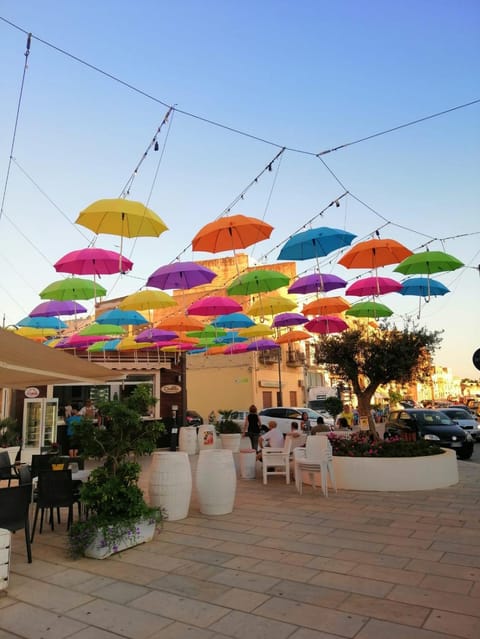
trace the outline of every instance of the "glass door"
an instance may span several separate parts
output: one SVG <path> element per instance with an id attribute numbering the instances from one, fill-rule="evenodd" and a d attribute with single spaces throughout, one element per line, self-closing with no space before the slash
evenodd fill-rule
<path id="1" fill-rule="evenodd" d="M 42 421 L 43 403 L 42 399 L 26 399 L 24 402 L 23 437 L 23 448 L 40 448 L 41 444 L 42 428 Z"/>
<path id="2" fill-rule="evenodd" d="M 58 399 L 45 399 L 44 402 L 44 410 L 43 425 L 44 423 L 43 441 L 42 446 L 48 445 L 57 441 L 57 426 L 58 404 Z"/>

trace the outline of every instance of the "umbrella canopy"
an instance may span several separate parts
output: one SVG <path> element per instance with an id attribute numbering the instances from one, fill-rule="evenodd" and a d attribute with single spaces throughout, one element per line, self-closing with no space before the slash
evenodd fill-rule
<path id="1" fill-rule="evenodd" d="M 365 302 L 359 302 L 353 305 L 347 310 L 345 314 L 353 317 L 364 318 L 372 318 L 376 319 L 382 317 L 389 317 L 394 313 L 391 309 L 384 305 L 374 301 L 367 301 Z"/>
<path id="2" fill-rule="evenodd" d="M 280 296 L 264 296 L 253 304 L 248 310 L 248 315 L 255 316 L 275 315 L 279 313 L 290 311 L 296 308 L 296 303 L 288 298 Z"/>
<path id="3" fill-rule="evenodd" d="M 202 330 L 196 330 L 187 332 L 186 334 L 188 337 L 203 338 L 211 338 L 220 337 L 226 334 L 226 332 L 224 329 L 210 325 L 206 325 Z"/>
<path id="4" fill-rule="evenodd" d="M 54 348 L 65 348 L 78 349 L 80 350 L 85 349 L 92 344 L 99 341 L 104 341 L 104 336 L 96 336 L 92 335 L 88 336 L 83 336 L 78 334 L 74 334 L 62 340 Z"/>
<path id="5" fill-rule="evenodd" d="M 241 354 L 247 352 L 248 343 L 236 343 L 225 347 L 224 346 L 223 354 L 228 355 Z"/>
<path id="6" fill-rule="evenodd" d="M 133 262 L 113 251 L 103 249 L 94 247 L 90 247 L 67 253 L 54 264 L 54 267 L 57 272 L 61 272 L 79 275 L 98 275 L 119 273 L 119 271 L 126 272 L 131 270 L 133 266 Z"/>
<path id="7" fill-rule="evenodd" d="M 53 337 L 57 332 L 57 330 L 53 328 L 45 328 L 25 327 L 21 327 L 12 331 L 12 332 L 23 337 L 40 341 L 40 337 L 42 341 L 47 337 Z"/>
<path id="8" fill-rule="evenodd" d="M 451 291 L 442 283 L 426 277 L 409 278 L 402 282 L 402 288 L 399 293 L 406 296 L 410 295 L 422 297 L 435 296 L 441 296 Z"/>
<path id="9" fill-rule="evenodd" d="M 155 326 L 157 328 L 179 332 L 194 330 L 203 330 L 203 323 L 193 317 L 189 317 L 184 315 L 178 315 L 173 317 L 165 319 L 157 323 Z"/>
<path id="10" fill-rule="evenodd" d="M 117 346 L 121 340 L 119 339 L 113 339 L 111 340 L 105 340 L 96 342 L 88 346 L 87 351 L 90 352 L 115 351 Z"/>
<path id="11" fill-rule="evenodd" d="M 96 322 L 103 324 L 113 324 L 122 326 L 131 325 L 140 325 L 149 323 L 145 317 L 136 311 L 130 311 L 122 310 L 119 308 L 115 308 L 101 314 L 101 315 L 96 318 Z"/>
<path id="12" fill-rule="evenodd" d="M 346 310 L 350 307 L 350 303 L 342 297 L 338 296 L 333 297 L 327 297 L 316 299 L 303 307 L 302 312 L 305 315 L 326 315 L 330 313 L 340 313 Z"/>
<path id="13" fill-rule="evenodd" d="M 191 315 L 208 316 L 221 315 L 238 312 L 242 310 L 241 304 L 227 297 L 217 296 L 211 296 L 193 302 L 187 309 L 187 314 Z"/>
<path id="14" fill-rule="evenodd" d="M 288 291 L 291 294 L 302 294 L 326 292 L 339 288 L 345 287 L 347 283 L 344 279 L 332 274 L 327 274 L 315 273 L 298 278 L 289 288 Z"/>
<path id="15" fill-rule="evenodd" d="M 348 268 L 366 268 L 370 269 L 400 262 L 412 254 L 410 250 L 400 243 L 392 239 L 372 239 L 357 243 L 339 259 L 338 263 Z"/>
<path id="16" fill-rule="evenodd" d="M 314 318 L 305 324 L 305 328 L 312 333 L 327 334 L 341 332 L 348 329 L 348 324 L 341 318 L 334 316 L 324 315 L 326 316 L 319 316 Z"/>
<path id="17" fill-rule="evenodd" d="M 256 324 L 253 326 L 238 330 L 238 336 L 245 338 L 259 337 L 264 336 L 268 336 L 274 334 L 274 330 L 267 326 L 263 324 Z"/>
<path id="18" fill-rule="evenodd" d="M 98 234 L 107 234 L 130 238 L 144 236 L 157 237 L 168 228 L 157 214 L 140 202 L 117 198 L 115 199 L 102 199 L 93 203 L 80 212 L 76 222 Z"/>
<path id="19" fill-rule="evenodd" d="M 148 348 L 156 345 L 151 342 L 140 342 L 136 341 L 133 337 L 129 336 L 120 340 L 115 349 L 115 350 L 120 351 L 136 350 L 140 350 Z"/>
<path id="20" fill-rule="evenodd" d="M 246 350 L 247 352 L 254 351 L 263 351 L 268 350 L 279 349 L 280 345 L 276 342 L 272 340 L 268 339 L 259 339 L 254 341 L 247 345 Z"/>
<path id="21" fill-rule="evenodd" d="M 402 288 L 402 284 L 399 282 L 390 278 L 384 277 L 367 277 L 357 281 L 348 287 L 345 292 L 346 295 L 357 296 L 361 297 L 368 296 L 376 296 L 394 292 L 400 292 Z"/>
<path id="22" fill-rule="evenodd" d="M 81 278 L 72 277 L 53 282 L 39 293 L 41 299 L 62 301 L 69 300 L 87 300 L 106 295 L 106 289 L 104 288 L 95 281 Z"/>
<path id="23" fill-rule="evenodd" d="M 233 314 L 221 315 L 215 318 L 211 323 L 212 326 L 230 329 L 246 328 L 246 327 L 254 325 L 254 321 L 249 317 L 242 313 L 231 313 Z"/>
<path id="24" fill-rule="evenodd" d="M 195 350 L 197 347 L 197 345 L 190 342 L 180 342 L 162 347 L 161 350 L 165 352 L 179 352 Z"/>
<path id="25" fill-rule="evenodd" d="M 172 307 L 177 305 L 177 301 L 173 299 L 173 297 L 162 291 L 154 290 L 141 290 L 125 297 L 119 304 L 119 308 L 122 310 L 138 311 Z"/>
<path id="26" fill-rule="evenodd" d="M 238 249 L 245 248 L 270 237 L 273 227 L 259 219 L 238 214 L 221 218 L 202 227 L 192 240 L 192 249 L 195 251 L 203 251 L 213 253 Z"/>
<path id="27" fill-rule="evenodd" d="M 280 313 L 274 317 L 272 324 L 272 328 L 277 328 L 298 325 L 304 324 L 307 322 L 307 318 L 303 314 L 295 313 Z"/>
<path id="28" fill-rule="evenodd" d="M 224 354 L 225 346 L 223 345 L 219 345 L 217 346 L 213 346 L 208 348 L 206 352 L 207 355 L 217 355 Z"/>
<path id="29" fill-rule="evenodd" d="M 35 317 L 40 316 L 47 317 L 56 316 L 75 315 L 87 312 L 87 309 L 79 303 L 71 301 L 63 301 L 50 300 L 41 303 L 34 308 L 29 314 L 30 317 Z"/>
<path id="30" fill-rule="evenodd" d="M 302 330 L 291 330 L 279 336 L 276 340 L 277 344 L 291 343 L 296 341 L 300 341 L 310 339 L 313 335 Z"/>
<path id="31" fill-rule="evenodd" d="M 269 292 L 288 285 L 289 279 L 287 276 L 277 271 L 259 269 L 240 275 L 227 289 L 227 294 L 231 296 L 238 295 L 250 295 L 262 292 Z"/>
<path id="32" fill-rule="evenodd" d="M 340 229 L 325 227 L 320 227 L 298 233 L 290 238 L 285 244 L 281 250 L 278 259 L 287 260 L 303 260 L 316 258 L 327 255 L 331 252 L 337 249 L 351 244 L 356 235 Z"/>
<path id="33" fill-rule="evenodd" d="M 178 337 L 178 333 L 174 331 L 155 328 L 147 328 L 136 335 L 134 339 L 141 342 L 158 342 L 163 341 L 167 342 Z"/>
<path id="34" fill-rule="evenodd" d="M 216 338 L 215 340 L 217 344 L 225 344 L 238 343 L 247 341 L 247 337 L 243 337 L 239 335 L 238 331 L 230 331 L 224 335 Z"/>
<path id="35" fill-rule="evenodd" d="M 31 317 L 29 316 L 17 322 L 17 326 L 21 327 L 61 330 L 65 329 L 68 325 L 64 322 L 58 318 L 53 316 L 49 316 L 41 317 L 43 316 Z"/>
<path id="36" fill-rule="evenodd" d="M 209 284 L 218 274 L 205 267 L 194 262 L 177 262 L 160 267 L 150 275 L 147 281 L 147 286 L 152 286 L 163 290 L 188 289 L 202 285 Z"/>
<path id="37" fill-rule="evenodd" d="M 88 336 L 92 335 L 97 336 L 118 335 L 122 335 L 125 333 L 125 329 L 121 326 L 114 324 L 104 324 L 95 322 L 78 331 L 78 335 L 84 336 Z"/>
<path id="38" fill-rule="evenodd" d="M 426 251 L 421 253 L 412 254 L 401 262 L 394 270 L 405 275 L 423 274 L 427 275 L 455 270 L 465 265 L 460 260 L 446 253 L 438 251 Z"/>

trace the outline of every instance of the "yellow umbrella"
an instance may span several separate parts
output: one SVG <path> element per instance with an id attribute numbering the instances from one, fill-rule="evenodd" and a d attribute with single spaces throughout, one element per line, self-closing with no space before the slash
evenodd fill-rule
<path id="1" fill-rule="evenodd" d="M 274 334 L 274 330 L 267 326 L 263 325 L 259 325 L 255 324 L 255 325 L 243 329 L 239 329 L 238 332 L 239 337 L 249 338 L 267 336 Z"/>
<path id="2" fill-rule="evenodd" d="M 288 298 L 276 295 L 278 296 L 264 296 L 256 302 L 246 311 L 248 315 L 255 316 L 274 315 L 276 314 L 293 310 L 297 306 L 295 302 Z"/>
<path id="3" fill-rule="evenodd" d="M 138 350 L 146 348 L 154 347 L 156 343 L 152 342 L 136 342 L 134 337 L 126 337 L 121 340 L 116 347 L 116 350 L 120 351 L 127 350 Z"/>
<path id="4" fill-rule="evenodd" d="M 54 336 L 58 333 L 58 329 L 48 328 L 21 327 L 12 331 L 26 338 L 31 339 L 45 338 Z"/>
<path id="5" fill-rule="evenodd" d="M 164 292 L 159 290 L 152 290 L 146 289 L 134 293 L 125 297 L 118 307 L 123 310 L 135 310 L 139 311 L 164 308 L 175 306 L 179 303 L 171 296 Z"/>

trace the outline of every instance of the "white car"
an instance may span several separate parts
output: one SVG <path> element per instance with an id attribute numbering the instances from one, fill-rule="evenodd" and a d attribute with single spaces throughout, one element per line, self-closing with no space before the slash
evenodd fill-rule
<path id="1" fill-rule="evenodd" d="M 302 413 L 306 412 L 310 422 L 310 426 L 313 427 L 317 425 L 317 418 L 321 415 L 328 426 L 333 425 L 333 420 L 328 414 L 319 412 L 309 408 L 303 407 L 272 407 L 259 411 L 259 415 L 261 420 L 262 426 L 267 426 L 269 421 L 273 420 L 277 422 L 277 426 L 285 435 L 291 431 L 291 425 L 293 421 L 300 423 L 301 419 Z"/>
<path id="2" fill-rule="evenodd" d="M 245 422 L 245 419 L 249 412 L 248 410 L 233 410 L 229 418 L 240 426 L 243 427 Z"/>
<path id="3" fill-rule="evenodd" d="M 470 412 L 462 408 L 452 407 L 441 409 L 441 412 L 457 423 L 460 427 L 472 436 L 475 441 L 480 441 L 480 424 Z"/>

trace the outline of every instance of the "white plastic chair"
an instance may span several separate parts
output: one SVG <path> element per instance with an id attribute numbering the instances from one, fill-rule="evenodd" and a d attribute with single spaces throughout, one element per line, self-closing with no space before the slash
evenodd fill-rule
<path id="1" fill-rule="evenodd" d="M 307 438 L 304 456 L 295 451 L 295 466 L 294 470 L 296 487 L 300 494 L 302 494 L 303 482 L 303 473 L 307 472 L 313 489 L 315 490 L 315 475 L 320 473 L 321 479 L 321 488 L 325 497 L 328 497 L 328 478 L 334 490 L 337 491 L 334 473 L 332 447 L 327 437 L 312 436 Z"/>
<path id="2" fill-rule="evenodd" d="M 262 460 L 263 484 L 267 485 L 267 475 L 285 475 L 287 484 L 290 484 L 290 455 L 292 443 L 292 438 L 287 435 L 285 439 L 284 448 L 272 448 L 268 447 L 262 448 Z"/>

